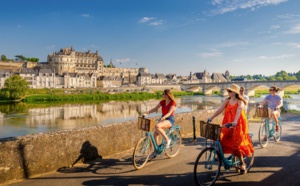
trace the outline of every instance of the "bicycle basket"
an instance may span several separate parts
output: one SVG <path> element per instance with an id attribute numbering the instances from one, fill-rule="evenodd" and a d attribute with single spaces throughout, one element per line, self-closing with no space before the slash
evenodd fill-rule
<path id="1" fill-rule="evenodd" d="M 214 140 L 218 140 L 219 138 L 219 137 L 221 130 L 222 127 L 220 125 L 216 124 L 207 123 L 203 121 L 200 121 L 200 136 L 204 137 L 208 139 Z"/>
<path id="2" fill-rule="evenodd" d="M 145 118 L 140 116 L 139 118 L 138 116 L 138 127 L 136 127 L 140 130 L 148 131 L 152 131 L 152 130 L 154 126 L 154 120 L 152 117 L 151 119 Z"/>
<path id="3" fill-rule="evenodd" d="M 256 115 L 257 117 L 270 118 L 271 116 L 271 109 L 269 108 L 257 108 L 256 111 Z"/>

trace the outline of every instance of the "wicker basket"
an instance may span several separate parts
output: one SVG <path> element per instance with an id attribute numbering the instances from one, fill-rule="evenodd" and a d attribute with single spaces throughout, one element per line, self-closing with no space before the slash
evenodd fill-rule
<path id="1" fill-rule="evenodd" d="M 138 129 L 141 130 L 148 131 L 152 131 L 154 126 L 154 119 L 152 118 L 150 119 L 142 117 L 138 117 Z"/>
<path id="2" fill-rule="evenodd" d="M 269 108 L 257 108 L 256 111 L 256 115 L 257 117 L 270 118 L 271 116 L 271 109 Z"/>
<path id="3" fill-rule="evenodd" d="M 208 139 L 215 140 L 219 139 L 220 134 L 221 130 L 222 127 L 220 125 L 216 124 L 207 123 L 203 121 L 200 121 L 200 136 L 204 137 Z"/>

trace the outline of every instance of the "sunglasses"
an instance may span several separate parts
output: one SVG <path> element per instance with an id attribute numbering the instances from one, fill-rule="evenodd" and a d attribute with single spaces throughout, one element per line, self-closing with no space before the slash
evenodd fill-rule
<path id="1" fill-rule="evenodd" d="M 228 94 L 229 93 L 233 92 L 231 90 L 227 90 Z"/>
<path id="2" fill-rule="evenodd" d="M 274 91 L 274 89 L 269 89 L 269 91 Z"/>

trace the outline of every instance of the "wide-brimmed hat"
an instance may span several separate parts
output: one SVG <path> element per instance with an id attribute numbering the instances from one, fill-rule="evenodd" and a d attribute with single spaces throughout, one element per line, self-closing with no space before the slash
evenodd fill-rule
<path id="1" fill-rule="evenodd" d="M 229 90 L 234 92 L 238 94 L 240 94 L 240 87 L 237 85 L 235 84 L 233 84 L 229 87 L 225 89 L 228 90 Z"/>

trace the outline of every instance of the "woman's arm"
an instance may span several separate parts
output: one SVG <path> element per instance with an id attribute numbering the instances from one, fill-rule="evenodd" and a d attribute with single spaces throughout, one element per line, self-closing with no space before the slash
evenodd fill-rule
<path id="1" fill-rule="evenodd" d="M 268 100 L 264 99 L 261 104 L 260 103 L 258 107 L 263 107 L 263 106 L 267 101 Z"/>
<path id="2" fill-rule="evenodd" d="M 213 119 L 221 113 L 222 113 L 222 112 L 225 108 L 229 100 L 230 99 L 226 99 L 222 104 L 212 116 L 207 119 L 211 121 L 213 120 Z"/>
<path id="3" fill-rule="evenodd" d="M 176 106 L 174 105 L 172 105 L 169 110 L 167 114 L 166 114 L 160 119 L 163 120 L 164 120 L 170 116 L 171 116 L 172 113 L 176 110 Z"/>
<path id="4" fill-rule="evenodd" d="M 275 108 L 277 109 L 279 109 L 283 106 L 283 102 L 282 97 L 279 101 L 279 105 Z"/>
<path id="5" fill-rule="evenodd" d="M 160 107 L 161 107 L 160 103 L 159 103 L 155 106 L 157 107 L 155 107 L 143 114 L 143 115 L 147 115 L 153 112 L 157 112 Z"/>

